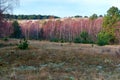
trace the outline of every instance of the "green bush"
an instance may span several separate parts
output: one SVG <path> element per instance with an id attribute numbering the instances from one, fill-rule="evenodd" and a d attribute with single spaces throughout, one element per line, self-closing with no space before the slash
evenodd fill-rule
<path id="1" fill-rule="evenodd" d="M 18 45 L 18 48 L 24 50 L 28 48 L 28 44 L 29 45 L 27 40 L 22 40 L 24 41 L 20 41 Z"/>
<path id="2" fill-rule="evenodd" d="M 66 42 L 66 40 L 62 39 L 60 39 L 61 44 L 62 43 Z"/>
<path id="3" fill-rule="evenodd" d="M 98 35 L 97 40 L 97 44 L 101 46 L 109 44 L 111 41 L 112 39 L 113 41 L 114 37 L 108 33 L 106 32 L 100 32 Z"/>
<path id="4" fill-rule="evenodd" d="M 8 37 L 4 37 L 3 40 L 4 41 L 8 41 Z"/>
<path id="5" fill-rule="evenodd" d="M 86 31 L 82 31 L 84 32 L 81 32 L 80 36 L 81 38 L 81 42 L 84 43 L 89 43 L 89 35 Z"/>
<path id="6" fill-rule="evenodd" d="M 81 41 L 80 37 L 76 37 L 78 38 L 75 38 L 74 43 L 81 43 Z"/>
<path id="7" fill-rule="evenodd" d="M 49 41 L 54 42 L 59 42 L 59 39 L 55 38 L 53 38 Z"/>
<path id="8" fill-rule="evenodd" d="M 89 34 L 85 31 L 84 31 L 82 32 L 81 32 L 79 37 L 75 38 L 74 42 L 77 43 L 93 43 L 93 42 L 90 38 Z"/>

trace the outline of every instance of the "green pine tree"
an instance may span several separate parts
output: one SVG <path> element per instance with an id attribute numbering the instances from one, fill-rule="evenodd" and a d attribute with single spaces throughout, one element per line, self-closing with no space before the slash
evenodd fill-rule
<path id="1" fill-rule="evenodd" d="M 13 29 L 12 37 L 15 38 L 21 38 L 22 32 L 18 22 L 16 21 L 15 21 L 12 23 Z"/>

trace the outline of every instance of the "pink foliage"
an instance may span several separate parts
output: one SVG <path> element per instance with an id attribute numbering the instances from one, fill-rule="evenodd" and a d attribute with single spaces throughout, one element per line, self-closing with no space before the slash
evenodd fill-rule
<path id="1" fill-rule="evenodd" d="M 59 19 L 49 18 L 51 19 L 43 20 L 26 20 L 18 21 L 21 28 L 23 37 L 27 38 L 28 39 L 45 39 L 47 40 L 54 39 L 54 38 L 68 41 L 72 41 L 77 37 L 79 36 L 81 32 L 85 31 L 88 32 L 88 33 L 93 40 L 94 41 L 96 41 L 97 37 L 97 34 L 101 31 L 102 27 L 103 18 L 99 18 L 92 20 L 88 18 L 69 18 Z M 0 37 L 7 37 L 7 36 L 9 37 L 13 32 L 12 22 L 10 21 L 5 21 L 0 24 Z M 120 22 L 118 22 L 118 26 L 116 26 L 116 30 L 115 33 L 116 37 L 119 41 L 120 43 L 120 32 L 119 34 L 120 28 Z"/>
<path id="2" fill-rule="evenodd" d="M 10 21 L 4 21 L 1 23 L 0 30 L 0 37 L 7 37 L 11 35 L 13 31 L 12 24 Z"/>
<path id="3" fill-rule="evenodd" d="M 30 20 L 26 21 L 28 20 L 25 21 L 21 23 L 20 24 L 22 30 L 22 34 L 23 34 L 25 38 L 30 39 L 38 39 L 39 37 L 39 33 L 41 28 L 40 25 L 39 21 L 31 21 L 33 20 L 29 21 Z"/>
<path id="4" fill-rule="evenodd" d="M 103 22 L 102 18 L 94 19 L 96 20 L 91 20 L 88 18 L 77 18 L 79 19 L 73 18 L 57 19 L 52 19 L 54 18 L 47 20 L 43 22 L 43 21 L 36 20 L 34 21 L 30 20 L 32 21 L 27 20 L 23 22 L 20 23 L 21 29 L 22 27 L 22 32 L 25 37 L 29 39 L 34 37 L 34 38 L 38 39 L 42 36 L 40 35 L 42 34 L 43 37 L 48 40 L 55 38 L 60 39 L 69 40 L 69 41 L 73 40 L 78 36 L 79 36 L 82 31 L 86 31 L 90 34 L 94 41 L 95 40 L 96 40 L 97 35 L 100 30 L 101 30 L 102 26 L 102 20 Z M 43 32 L 41 34 L 41 29 Z"/>
<path id="5" fill-rule="evenodd" d="M 89 20 L 89 18 L 82 18 L 78 19 L 66 18 L 68 19 L 58 20 L 50 20 L 48 21 L 42 26 L 44 31 L 44 37 L 45 35 L 46 39 L 49 39 L 55 37 L 61 39 L 70 40 L 74 40 L 75 37 L 79 36 L 82 31 L 87 31 L 92 37 L 96 39 L 98 32 L 101 30 L 102 26 L 102 18 L 99 18 L 93 21 Z"/>

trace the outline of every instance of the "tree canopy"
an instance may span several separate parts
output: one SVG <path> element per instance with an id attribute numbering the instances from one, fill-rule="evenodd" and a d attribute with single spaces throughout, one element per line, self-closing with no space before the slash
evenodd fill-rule
<path id="1" fill-rule="evenodd" d="M 34 19 L 32 20 L 39 19 L 49 19 L 51 17 L 56 18 L 60 18 L 58 16 L 48 15 L 16 15 L 4 14 L 4 18 L 9 19 L 16 19 L 23 20 L 26 19 L 24 20 Z"/>
<path id="2" fill-rule="evenodd" d="M 13 30 L 12 37 L 15 38 L 21 38 L 22 34 L 21 27 L 20 27 L 18 22 L 16 21 L 15 20 L 12 24 Z"/>
<path id="3" fill-rule="evenodd" d="M 112 29 L 116 26 L 117 26 L 117 24 L 120 20 L 120 10 L 116 7 L 112 6 L 107 12 L 108 13 L 104 16 L 103 23 L 103 28 L 105 29 L 109 29 L 107 28 Z"/>
<path id="4" fill-rule="evenodd" d="M 19 0 L 0 0 L 0 20 L 2 20 L 3 16 L 3 14 L 7 13 L 11 11 L 12 11 L 13 7 L 16 7 L 14 6 L 18 3 L 16 2 L 19 2 Z"/>
<path id="5" fill-rule="evenodd" d="M 113 41 L 117 41 L 116 35 L 115 35 L 117 27 L 116 29 L 117 25 L 118 27 L 118 23 L 120 20 L 120 10 L 116 7 L 112 6 L 107 12 L 108 13 L 104 16 L 103 21 L 103 28 L 102 32 L 107 33 L 113 37 L 113 39 L 112 37 L 110 41 L 113 43 L 115 42 Z"/>
<path id="6" fill-rule="evenodd" d="M 94 15 L 90 16 L 90 19 L 93 20 L 98 18 L 97 14 L 92 14 Z"/>

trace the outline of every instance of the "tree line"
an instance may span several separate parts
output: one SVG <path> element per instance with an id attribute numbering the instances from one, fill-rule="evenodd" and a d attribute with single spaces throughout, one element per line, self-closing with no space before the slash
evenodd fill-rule
<path id="1" fill-rule="evenodd" d="M 85 43 L 96 43 L 100 45 L 111 44 L 116 44 L 120 43 L 120 10 L 116 7 L 112 6 L 103 17 L 99 17 L 95 14 L 94 14 L 88 18 L 69 18 L 59 19 L 61 18 L 56 19 L 52 16 L 47 20 L 31 20 L 17 21 L 17 19 L 12 21 L 11 20 L 7 21 L 7 18 L 4 18 L 3 15 L 4 15 L 1 8 L 0 13 L 0 37 L 20 38 L 31 39 L 44 40 L 48 40 L 58 42 L 68 42 Z"/>
<path id="2" fill-rule="evenodd" d="M 25 20 L 23 19 L 27 20 L 34 19 L 32 20 L 39 19 L 46 19 L 55 18 L 59 18 L 61 17 L 50 15 L 16 15 L 8 14 L 4 14 L 4 18 L 7 19 L 12 19 L 21 20 Z"/>

